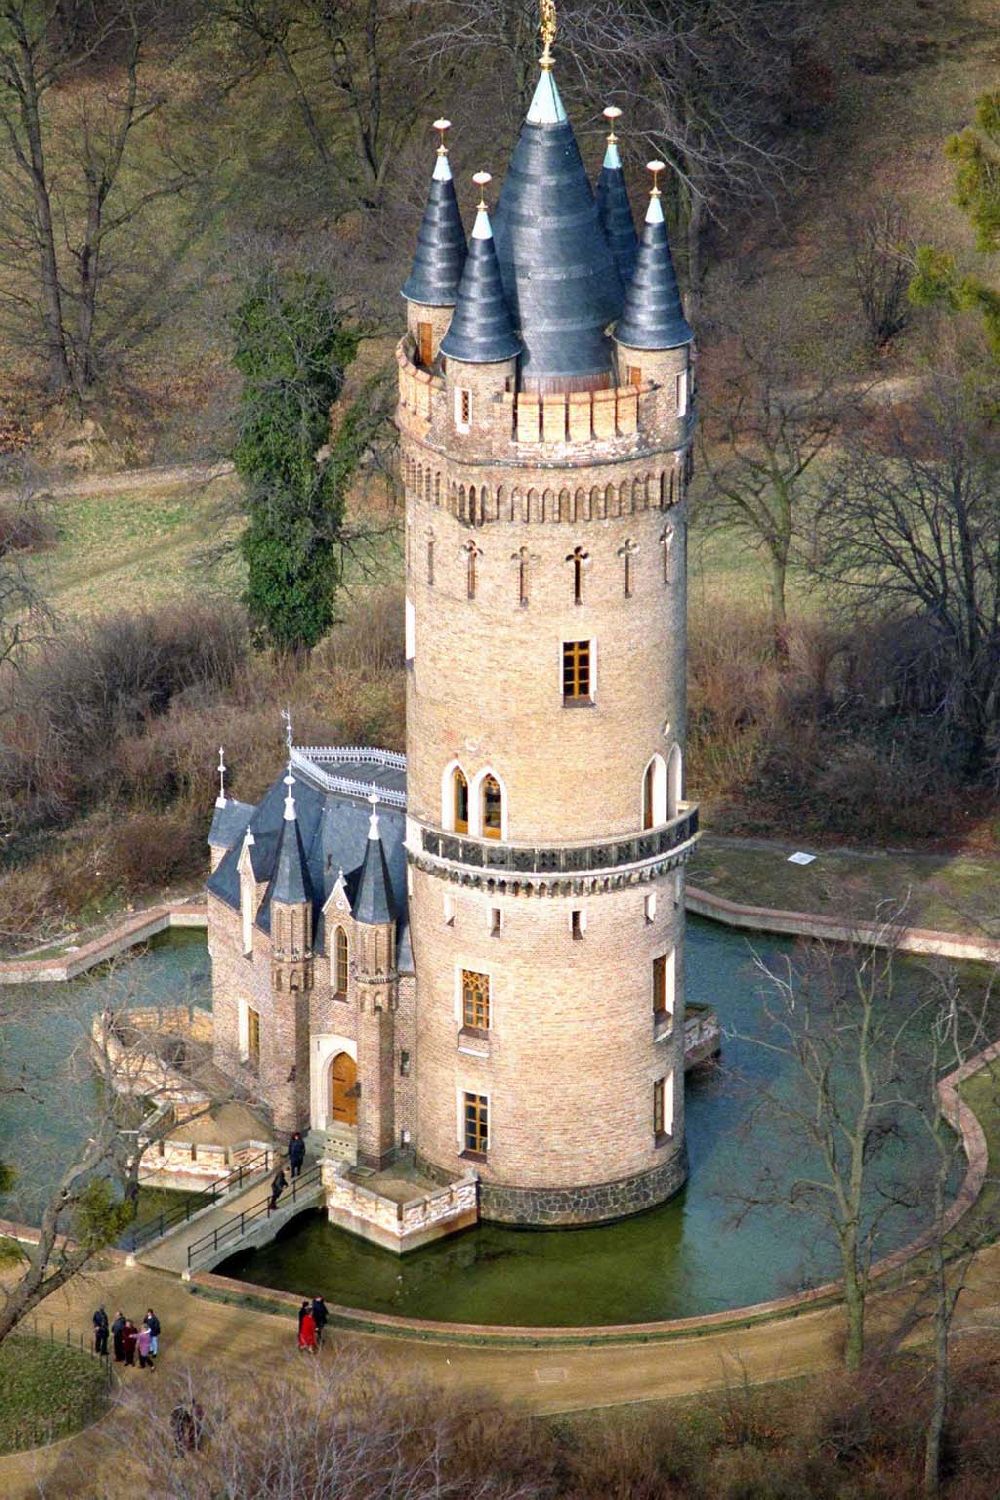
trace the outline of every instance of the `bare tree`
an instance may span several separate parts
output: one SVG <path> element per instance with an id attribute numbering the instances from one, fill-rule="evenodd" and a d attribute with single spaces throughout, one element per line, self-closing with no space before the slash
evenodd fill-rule
<path id="1" fill-rule="evenodd" d="M 788 1066 L 788 1087 L 764 1088 L 754 1107 L 788 1137 L 794 1165 L 790 1181 L 769 1172 L 736 1192 L 736 1221 L 763 1207 L 806 1217 L 836 1245 L 845 1308 L 845 1365 L 856 1371 L 864 1359 L 867 1303 L 872 1264 L 887 1214 L 898 1206 L 897 1184 L 877 1181 L 886 1146 L 895 1139 L 900 1113 L 910 1102 L 899 1084 L 907 1046 L 907 1006 L 899 1007 L 896 945 L 904 908 L 887 902 L 876 912 L 875 931 L 857 935 L 849 945 L 810 944 L 780 968 L 756 961 L 767 986 L 763 1033 L 745 1039 L 783 1059 Z"/>
<path id="2" fill-rule="evenodd" d="M 892 194 L 884 194 L 875 199 L 863 214 L 847 221 L 847 234 L 852 284 L 857 297 L 869 345 L 874 352 L 881 350 L 904 329 L 912 312 L 907 293 L 912 270 L 913 242 L 905 209 Z"/>
<path id="3" fill-rule="evenodd" d="M 84 1069 L 96 1078 L 93 1110 L 78 1120 L 84 1139 L 69 1161 L 62 1161 L 51 1186 L 41 1188 L 38 1240 L 26 1248 L 18 1273 L 0 1284 L 0 1343 L 49 1295 L 85 1270 L 104 1247 L 114 1243 L 134 1217 L 142 1154 L 177 1129 L 171 1102 L 185 1099 L 185 1120 L 195 1120 L 234 1095 L 229 1087 L 223 1096 L 211 1067 L 211 1045 L 186 1039 L 183 1080 L 171 1060 L 171 1038 L 162 1031 L 157 1014 L 144 1005 L 138 988 L 122 980 L 113 992 L 114 1004 L 79 1041 L 60 1076 L 39 1077 L 29 1065 L 12 1066 L 10 1058 L 0 1073 L 0 1095 L 35 1097 L 79 1086 Z M 18 1193 L 23 1163 L 0 1163 L 4 1191 Z M 0 1017 L 7 1027 L 22 1018 L 7 1007 Z M 28 1181 L 29 1197 L 39 1203 L 39 1185 Z M 194 1104 L 188 1084 L 201 1090 L 203 1104 Z M 154 1101 L 157 1107 L 151 1114 L 143 1101 Z"/>
<path id="4" fill-rule="evenodd" d="M 0 8 L 0 131 L 9 149 L 0 173 L 6 200 L 0 225 L 5 267 L 0 293 L 9 338 L 30 349 L 37 348 L 39 327 L 48 387 L 55 393 L 89 391 L 112 355 L 157 327 L 163 308 L 163 294 L 199 225 L 191 218 L 178 232 L 165 235 L 161 222 L 139 249 L 136 238 L 159 200 L 184 194 L 198 180 L 200 167 L 180 159 L 174 146 L 162 142 L 155 176 L 136 177 L 131 168 L 139 138 L 150 145 L 152 121 L 165 110 L 167 93 L 145 83 L 146 52 L 163 10 L 163 0 L 49 0 L 7 0 Z"/>
<path id="5" fill-rule="evenodd" d="M 979 777 L 985 773 L 1000 706 L 1000 455 L 995 429 L 982 416 L 987 393 L 971 397 L 965 379 L 939 370 L 914 411 L 890 411 L 878 447 L 862 433 L 849 442 L 826 487 L 819 527 L 819 574 L 852 609 L 925 623 L 938 659 L 927 661 L 925 679 L 939 683 L 938 712 L 951 728 L 968 774 Z"/>
<path id="6" fill-rule="evenodd" d="M 775 656 L 780 664 L 788 660 L 787 578 L 795 547 L 802 544 L 814 511 L 815 491 L 810 470 L 830 445 L 842 416 L 843 398 L 837 399 L 830 383 L 824 380 L 804 390 L 790 389 L 768 339 L 760 339 L 752 332 L 737 335 L 732 359 L 721 356 L 708 407 L 712 415 L 700 432 L 700 454 L 704 481 L 701 514 L 707 525 L 723 527 L 746 539 L 750 547 L 763 552 L 768 563 L 771 623 Z"/>

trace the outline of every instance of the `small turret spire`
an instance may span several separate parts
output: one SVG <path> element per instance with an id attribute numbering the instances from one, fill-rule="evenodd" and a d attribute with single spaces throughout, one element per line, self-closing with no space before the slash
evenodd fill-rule
<path id="1" fill-rule="evenodd" d="M 379 821 L 377 810 L 379 799 L 377 793 L 373 792 L 368 797 L 371 806 L 371 810 L 368 836 L 369 840 L 380 840 Z"/>
<path id="2" fill-rule="evenodd" d="M 227 803 L 225 788 L 225 777 L 226 767 L 224 761 L 224 749 L 220 744 L 219 751 L 219 760 L 218 764 L 219 782 L 219 793 L 215 803 L 216 807 L 222 808 L 226 807 Z"/>
<path id="3" fill-rule="evenodd" d="M 474 363 L 491 363 L 505 360 L 518 355 L 521 345 L 514 333 L 510 310 L 504 294 L 490 218 L 485 199 L 485 188 L 492 179 L 490 173 L 479 171 L 473 177 L 480 195 L 467 258 L 450 327 L 439 348 L 447 358 Z"/>
<path id="4" fill-rule="evenodd" d="M 665 350 L 691 342 L 694 335 L 684 316 L 669 246 L 659 185 L 659 175 L 666 169 L 663 161 L 656 160 L 647 163 L 653 182 L 634 274 L 627 288 L 623 313 L 613 333 L 619 344 L 638 349 Z"/>
<path id="5" fill-rule="evenodd" d="M 623 111 L 618 106 L 608 105 L 602 112 L 609 125 L 605 157 L 596 185 L 595 196 L 599 220 L 611 249 L 623 285 L 627 286 L 635 268 L 638 246 L 638 240 L 631 211 L 615 126 Z"/>
<path id="6" fill-rule="evenodd" d="M 409 301 L 433 307 L 454 307 L 466 255 L 466 238 L 457 201 L 446 141 L 451 122 L 439 117 L 431 127 L 439 133 L 436 159 L 410 274 L 402 289 L 402 296 Z"/>
<path id="7" fill-rule="evenodd" d="M 295 806 L 293 795 L 293 788 L 295 784 L 290 759 L 284 783 L 287 788 L 284 806 L 284 821 L 294 821 L 296 817 Z"/>

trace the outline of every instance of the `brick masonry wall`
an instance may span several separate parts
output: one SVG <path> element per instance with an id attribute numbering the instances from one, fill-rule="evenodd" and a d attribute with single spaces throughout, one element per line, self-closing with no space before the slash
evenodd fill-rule
<path id="1" fill-rule="evenodd" d="M 460 1171 L 459 1095 L 466 1091 L 490 1096 L 490 1148 L 487 1162 L 476 1165 L 484 1184 L 484 1205 L 494 1183 L 525 1189 L 571 1189 L 659 1171 L 675 1187 L 683 1168 L 666 1170 L 666 1161 L 683 1158 L 683 907 L 677 905 L 678 876 L 582 899 L 492 897 L 414 870 L 411 903 L 418 977 L 417 1097 L 419 1157 L 446 1171 Z M 491 1022 L 488 1041 L 461 1038 L 458 975 L 463 967 L 491 975 Z M 654 957 L 674 946 L 677 953 L 676 1004 L 672 1034 L 654 1040 L 652 970 Z M 653 1084 L 672 1073 L 675 1081 L 673 1128 L 669 1140 L 657 1145 L 653 1132 Z M 572 937 L 571 914 L 576 907 L 586 913 L 583 939 Z M 645 898 L 655 888 L 658 906 L 652 924 L 646 921 Z M 501 910 L 501 935 L 491 936 L 493 906 Z M 444 895 L 454 902 L 454 923 L 445 922 Z"/>

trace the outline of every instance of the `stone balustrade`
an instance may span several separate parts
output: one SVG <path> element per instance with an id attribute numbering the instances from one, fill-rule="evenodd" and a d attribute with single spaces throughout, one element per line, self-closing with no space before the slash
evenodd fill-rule
<path id="1" fill-rule="evenodd" d="M 414 1192 L 404 1200 L 378 1192 L 376 1174 L 369 1185 L 356 1180 L 349 1165 L 339 1161 L 323 1160 L 322 1175 L 329 1221 L 333 1224 L 396 1253 L 401 1254 L 478 1222 L 478 1175 L 472 1170 L 447 1185 Z"/>

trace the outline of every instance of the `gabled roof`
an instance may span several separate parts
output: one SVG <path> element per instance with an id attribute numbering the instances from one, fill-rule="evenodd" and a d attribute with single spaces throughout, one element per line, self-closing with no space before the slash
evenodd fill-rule
<path id="1" fill-rule="evenodd" d="M 466 255 L 466 239 L 447 155 L 440 153 L 430 184 L 427 202 L 418 234 L 417 246 L 410 274 L 402 289 L 402 296 L 407 300 L 431 306 L 451 306 L 455 304 Z"/>
<path id="2" fill-rule="evenodd" d="M 451 324 L 440 346 L 441 352 L 450 359 L 473 363 L 490 363 L 506 360 L 518 354 L 522 346 L 514 334 L 510 313 L 504 294 L 489 215 L 482 205 L 478 210 Z"/>
<path id="3" fill-rule="evenodd" d="M 310 773 L 305 758 L 309 752 L 295 752 L 295 824 L 299 835 L 313 903 L 314 951 L 326 953 L 324 906 L 342 868 L 352 909 L 356 911 L 360 881 L 368 843 L 370 809 L 367 797 L 373 783 L 401 803 L 406 776 L 401 758 L 392 757 L 392 764 L 376 765 L 360 756 L 337 761 L 325 753 L 315 775 Z M 256 881 L 268 884 L 256 918 L 256 926 L 269 933 L 273 888 L 284 829 L 285 786 L 282 778 L 277 778 L 248 818 L 253 840 L 248 850 Z M 413 973 L 406 890 L 405 807 L 382 802 L 379 815 L 380 837 L 397 924 L 397 963 L 401 972 Z M 208 881 L 208 890 L 236 912 L 240 907 L 239 859 L 244 842 L 242 830 L 237 831 L 236 839 Z M 323 785 L 323 770 L 329 766 L 336 774 L 338 790 Z M 339 789 L 357 783 L 357 792 Z"/>
<path id="4" fill-rule="evenodd" d="M 618 343 L 640 349 L 666 350 L 688 343 L 693 339 L 693 333 L 684 316 L 669 246 L 660 197 L 654 190 L 646 216 L 635 271 L 626 293 L 624 310 L 614 332 Z"/>
<path id="5" fill-rule="evenodd" d="M 207 842 L 213 848 L 229 849 L 237 840 L 241 839 L 254 810 L 254 806 L 228 797 L 223 804 L 216 803 Z"/>
<path id="6" fill-rule="evenodd" d="M 521 376 L 525 381 L 555 376 L 571 380 L 610 375 L 613 354 L 605 328 L 622 313 L 623 289 L 612 252 L 600 223 L 593 193 L 552 73 L 544 68 L 507 172 L 494 217 L 494 232 L 503 285 L 515 329 L 522 343 Z"/>
<path id="7" fill-rule="evenodd" d="M 623 285 L 627 287 L 635 268 L 639 243 L 634 224 L 620 154 L 616 143 L 610 140 L 596 185 L 595 194 L 599 220 L 612 251 Z"/>

